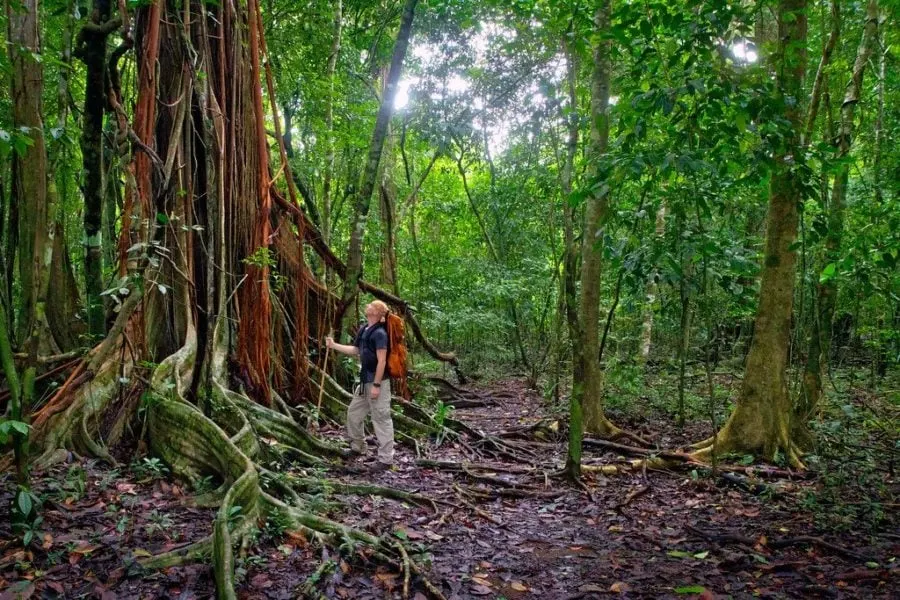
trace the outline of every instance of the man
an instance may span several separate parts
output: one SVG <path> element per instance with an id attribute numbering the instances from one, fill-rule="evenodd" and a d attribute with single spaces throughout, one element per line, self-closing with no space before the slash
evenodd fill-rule
<path id="1" fill-rule="evenodd" d="M 352 345 L 338 344 L 330 336 L 326 338 L 326 346 L 343 354 L 359 357 L 361 365 L 360 374 L 360 385 L 354 389 L 353 398 L 348 409 L 347 422 L 347 434 L 350 441 L 351 454 L 358 456 L 365 454 L 364 423 L 366 415 L 370 413 L 378 444 L 377 460 L 371 469 L 377 471 L 390 470 L 393 460 L 393 427 L 390 409 L 391 389 L 387 371 L 388 334 L 386 330 L 387 304 L 376 299 L 365 307 L 366 324 L 360 329 Z"/>

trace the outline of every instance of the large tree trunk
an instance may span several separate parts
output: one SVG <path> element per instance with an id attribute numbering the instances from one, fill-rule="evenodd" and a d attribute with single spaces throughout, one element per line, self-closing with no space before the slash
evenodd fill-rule
<path id="1" fill-rule="evenodd" d="M 786 378 L 795 277 L 796 253 L 792 247 L 797 234 L 799 202 L 802 198 L 802 181 L 796 163 L 800 157 L 800 138 L 803 126 L 801 104 L 806 63 L 807 16 L 805 0 L 780 0 L 778 6 L 778 50 L 773 63 L 783 116 L 791 127 L 777 151 L 770 184 L 765 246 L 759 300 L 753 338 L 747 359 L 742 387 L 733 413 L 716 438 L 699 445 L 697 456 L 706 459 L 714 449 L 717 453 L 736 452 L 754 453 L 773 461 L 778 451 L 784 451 L 792 464 L 802 465 L 791 438 L 791 405 Z"/>
<path id="2" fill-rule="evenodd" d="M 376 185 L 383 147 L 393 110 L 397 88 L 412 29 L 412 24 L 417 0 L 406 0 L 403 10 L 384 93 L 382 97 L 359 189 L 355 197 L 353 217 L 351 221 L 351 231 L 347 259 L 347 270 L 341 304 L 335 316 L 335 328 L 339 333 L 344 315 L 358 292 L 358 287 L 362 274 L 362 246 L 365 233 L 367 216 L 370 208 L 371 198 Z"/>
<path id="3" fill-rule="evenodd" d="M 582 243 L 581 294 L 579 308 L 580 338 L 573 341 L 573 387 L 570 399 L 570 435 L 566 466 L 569 476 L 574 478 L 580 475 L 582 436 L 584 430 L 601 435 L 613 434 L 617 429 L 604 416 L 602 398 L 602 376 L 598 359 L 603 227 L 609 212 L 609 186 L 599 179 L 602 175 L 600 164 L 607 150 L 609 133 L 609 118 L 610 42 L 605 36 L 610 24 L 611 0 L 599 0 L 594 16 L 595 40 L 593 50 L 593 67 L 591 102 L 591 133 L 588 157 L 590 168 L 588 178 L 592 187 L 588 196 Z"/>
<path id="4" fill-rule="evenodd" d="M 48 191 L 47 153 L 44 139 L 41 106 L 43 86 L 43 68 L 38 58 L 41 54 L 38 20 L 40 11 L 38 0 L 27 0 L 14 4 L 8 0 L 6 6 L 11 73 L 11 96 L 13 100 L 13 127 L 31 138 L 31 144 L 13 157 L 14 182 L 11 203 L 17 207 L 18 223 L 18 257 L 21 307 L 17 318 L 18 340 L 27 356 L 19 376 L 12 362 L 4 359 L 4 369 L 11 384 L 18 379 L 18 401 L 10 403 L 10 419 L 17 421 L 25 420 L 33 400 L 38 351 L 41 343 L 51 339 L 46 323 L 46 303 L 53 246 L 53 236 L 51 195 Z M 16 432 L 14 440 L 18 478 L 22 484 L 27 481 L 27 436 Z M 4 346 L 9 347 L 9 336 L 5 335 Z"/>
<path id="5" fill-rule="evenodd" d="M 871 55 L 878 28 L 878 4 L 876 0 L 870 0 L 867 5 L 864 27 L 850 79 L 847 84 L 841 108 L 840 127 L 835 158 L 838 167 L 833 183 L 828 214 L 828 226 L 825 243 L 825 265 L 833 270 L 840 259 L 842 238 L 844 226 L 844 212 L 850 168 L 849 158 L 854 130 L 855 109 L 860 100 L 864 71 Z M 832 324 L 838 292 L 837 277 L 832 275 L 822 278 L 817 285 L 816 311 L 810 338 L 808 355 L 799 397 L 796 408 L 794 425 L 797 436 L 808 446 L 810 436 L 807 424 L 815 412 L 821 398 L 823 375 L 829 360 L 832 335 Z"/>

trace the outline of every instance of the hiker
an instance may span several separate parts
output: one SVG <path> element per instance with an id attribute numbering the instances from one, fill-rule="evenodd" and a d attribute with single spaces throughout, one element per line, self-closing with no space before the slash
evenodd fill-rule
<path id="1" fill-rule="evenodd" d="M 388 307 L 383 301 L 375 300 L 365 307 L 366 324 L 360 328 L 352 345 L 338 344 L 330 336 L 326 338 L 326 346 L 343 354 L 359 357 L 361 365 L 360 374 L 360 384 L 354 388 L 353 398 L 348 409 L 347 422 L 347 434 L 350 441 L 351 454 L 358 457 L 365 453 L 364 422 L 366 415 L 370 413 L 378 444 L 377 462 L 372 465 L 373 470 L 390 470 L 393 460 L 393 428 L 390 405 L 391 397 L 391 383 L 387 373 L 387 360 L 389 340 L 386 325 Z"/>

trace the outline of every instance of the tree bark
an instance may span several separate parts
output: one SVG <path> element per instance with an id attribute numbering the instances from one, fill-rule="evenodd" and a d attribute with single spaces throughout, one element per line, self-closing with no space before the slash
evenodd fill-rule
<path id="1" fill-rule="evenodd" d="M 581 467 L 582 439 L 584 430 L 601 435 L 608 435 L 616 430 L 603 414 L 601 373 L 598 359 L 599 349 L 600 288 L 601 280 L 603 227 L 609 212 L 609 185 L 604 182 L 600 164 L 607 150 L 609 134 L 609 117 L 610 41 L 604 37 L 610 25 L 611 0 L 599 0 L 594 15 L 594 32 L 592 88 L 591 93 L 591 130 L 588 156 L 589 164 L 588 180 L 592 186 L 588 197 L 582 243 L 581 294 L 579 308 L 580 338 L 573 341 L 573 387 L 570 399 L 570 433 L 566 465 L 566 471 L 571 479 L 580 476 Z"/>
<path id="2" fill-rule="evenodd" d="M 85 204 L 83 220 L 85 259 L 84 267 L 88 333 L 92 336 L 99 337 L 105 334 L 105 324 L 103 300 L 100 294 L 103 290 L 103 238 L 102 234 L 104 187 L 104 175 L 102 133 L 106 101 L 107 78 L 106 61 L 108 36 L 119 26 L 118 19 L 111 19 L 111 2 L 104 0 L 95 0 L 89 20 L 79 32 L 75 54 L 86 66 L 85 96 L 80 145 L 82 154 L 84 178 L 83 189 Z"/>
<path id="3" fill-rule="evenodd" d="M 18 208 L 18 255 L 21 307 L 17 321 L 18 339 L 27 355 L 19 378 L 19 402 L 11 406 L 10 416 L 12 420 L 24 421 L 33 399 L 38 353 L 40 342 L 49 338 L 45 314 L 53 240 L 51 195 L 48 191 L 47 153 L 44 139 L 41 106 L 43 87 L 43 66 L 37 58 L 42 51 L 39 32 L 39 0 L 28 0 L 15 4 L 8 0 L 6 5 L 11 73 L 11 96 L 13 100 L 13 127 L 29 136 L 33 142 L 22 153 L 14 155 L 15 175 L 14 196 L 10 199 Z M 18 479 L 23 484 L 27 482 L 27 436 L 15 432 L 14 440 Z"/>
<path id="4" fill-rule="evenodd" d="M 840 259 L 844 222 L 844 214 L 850 166 L 848 159 L 852 144 L 855 110 L 860 100 L 865 69 L 871 55 L 878 28 L 878 0 L 868 0 L 863 31 L 850 79 L 847 84 L 841 108 L 837 146 L 834 159 L 838 166 L 833 182 L 829 207 L 825 248 L 825 267 L 835 268 Z M 810 439 L 808 422 L 815 412 L 821 398 L 823 375 L 829 360 L 832 335 L 832 325 L 838 292 L 838 279 L 835 275 L 820 279 L 817 285 L 816 308 L 809 345 L 809 349 L 799 398 L 795 410 L 794 433 L 808 446 Z"/>
<path id="5" fill-rule="evenodd" d="M 700 445 L 697 457 L 707 460 L 713 446 L 717 453 L 744 452 L 756 454 L 773 461 L 780 450 L 795 467 L 802 465 L 791 438 L 791 406 L 786 377 L 795 277 L 796 252 L 792 248 L 798 230 L 798 206 L 802 196 L 803 183 L 796 162 L 801 159 L 801 136 L 803 124 L 801 101 L 806 64 L 807 27 L 806 0 L 779 0 L 777 12 L 778 24 L 778 48 L 773 60 L 778 96 L 784 118 L 792 127 L 775 153 L 774 168 L 770 183 L 765 245 L 760 293 L 753 338 L 748 354 L 742 386 L 734 411 L 716 438 Z"/>
<path id="6" fill-rule="evenodd" d="M 570 343 L 574 340 L 580 339 L 580 326 L 578 314 L 577 282 L 580 250 L 575 240 L 576 210 L 572 203 L 571 196 L 574 190 L 575 172 L 575 158 L 577 154 L 579 139 L 579 122 L 577 106 L 577 58 L 567 35 L 563 44 L 566 60 L 566 77 L 568 104 L 566 149 L 561 174 L 561 186 L 563 194 L 563 219 L 564 241 L 563 282 L 562 286 L 563 304 Z"/>
<path id="7" fill-rule="evenodd" d="M 415 9 L 418 0 L 406 0 L 402 13 L 400 25 L 393 53 L 385 91 L 381 101 L 359 190 L 355 198 L 347 262 L 347 270 L 341 302 L 335 316 L 335 331 L 339 332 L 344 315 L 358 292 L 359 281 L 363 273 L 362 247 L 371 198 L 377 182 L 377 177 L 383 148 L 394 106 L 397 88 L 411 33 Z"/>

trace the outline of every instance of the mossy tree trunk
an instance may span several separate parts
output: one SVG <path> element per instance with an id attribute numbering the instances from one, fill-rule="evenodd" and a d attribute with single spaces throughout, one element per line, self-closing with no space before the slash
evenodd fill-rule
<path id="1" fill-rule="evenodd" d="M 800 139 L 803 124 L 801 102 L 806 65 L 807 29 L 806 0 L 779 0 L 777 13 L 778 25 L 778 47 L 773 62 L 782 114 L 791 127 L 776 150 L 769 191 L 769 204 L 760 292 L 753 337 L 746 362 L 744 378 L 735 409 L 716 438 L 698 445 L 697 457 L 707 459 L 714 448 L 717 453 L 747 452 L 773 461 L 781 450 L 794 465 L 801 465 L 791 434 L 792 407 L 787 384 L 787 365 L 795 279 L 796 253 L 793 247 L 798 228 L 798 207 L 801 200 L 804 175 Z"/>
<path id="2" fill-rule="evenodd" d="M 591 129 L 588 155 L 589 165 L 588 181 L 591 188 L 588 195 L 582 243 L 581 292 L 579 307 L 579 339 L 573 340 L 573 387 L 570 399 L 570 435 L 565 469 L 571 478 L 579 477 L 581 466 L 582 438 L 584 430 L 601 435 L 609 435 L 616 429 L 604 416 L 602 398 L 602 376 L 599 363 L 600 288 L 601 280 L 603 230 L 609 211 L 609 186 L 604 181 L 604 172 L 601 163 L 607 150 L 609 133 L 609 119 L 610 41 L 604 37 L 610 25 L 611 0 L 598 0 L 594 16 L 594 35 L 591 99 Z"/>

